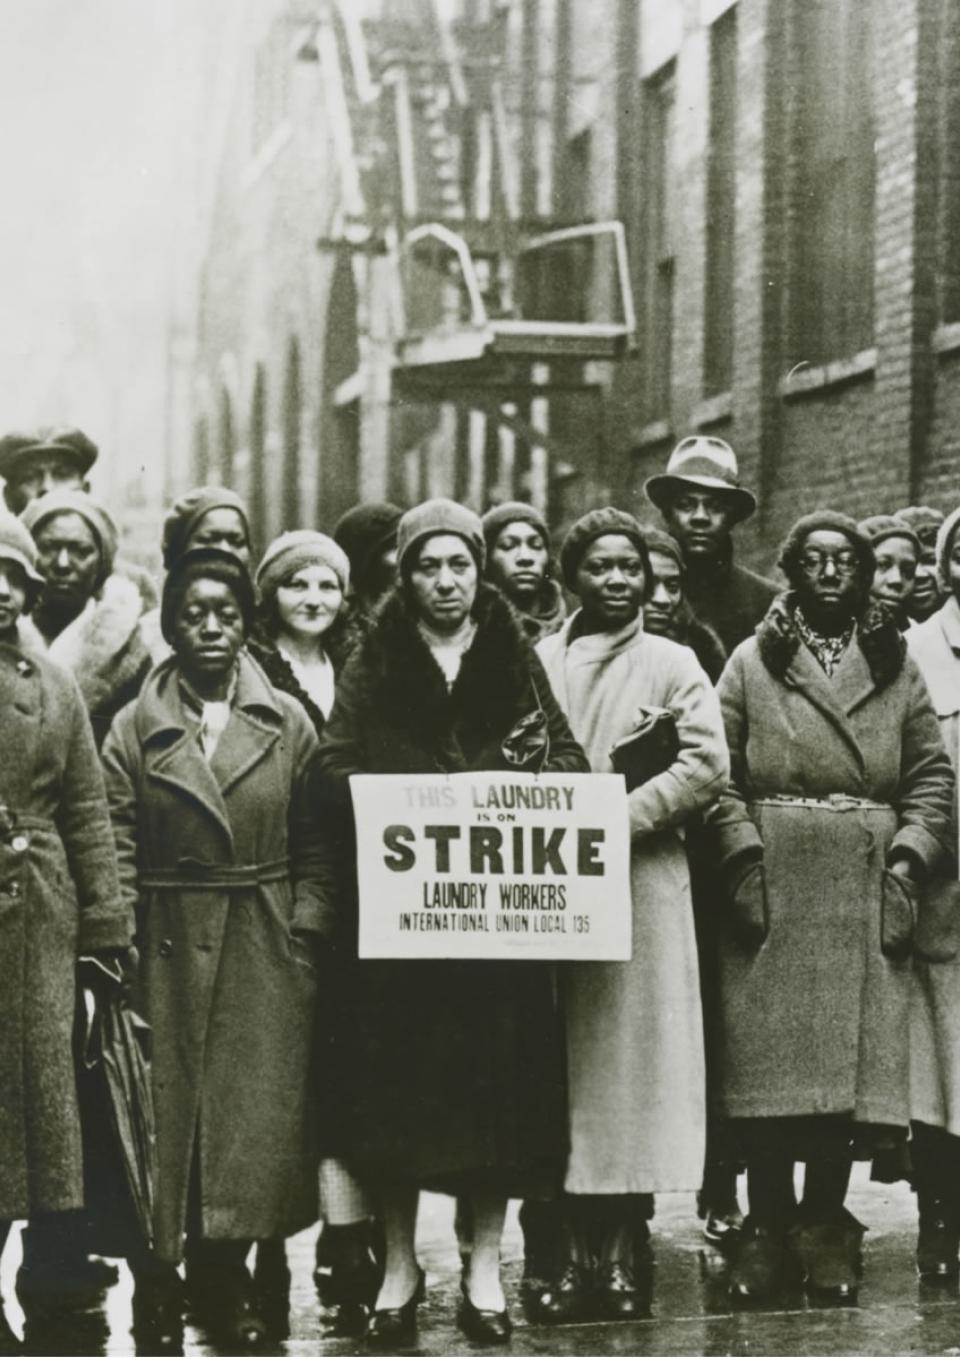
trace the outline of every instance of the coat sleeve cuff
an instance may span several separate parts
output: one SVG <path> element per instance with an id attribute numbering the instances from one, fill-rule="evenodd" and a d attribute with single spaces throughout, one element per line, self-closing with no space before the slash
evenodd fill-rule
<path id="1" fill-rule="evenodd" d="M 133 940 L 132 924 L 126 912 L 118 914 L 81 918 L 78 932 L 77 949 L 79 954 L 108 949 L 121 949 L 129 947 Z"/>
<path id="2" fill-rule="evenodd" d="M 756 827 L 750 820 L 737 823 L 728 823 L 721 828 L 717 826 L 717 852 L 722 876 L 725 883 L 736 881 L 751 863 L 763 861 L 763 845 Z"/>
<path id="3" fill-rule="evenodd" d="M 300 898 L 296 902 L 290 927 L 292 932 L 312 933 L 323 939 L 334 938 L 336 919 L 334 910 L 321 898 L 314 896 L 305 898 Z"/>
<path id="4" fill-rule="evenodd" d="M 923 827 L 918 825 L 905 825 L 898 830 L 891 843 L 888 852 L 888 858 L 896 856 L 898 851 L 918 860 L 922 864 L 928 875 L 932 875 L 949 856 L 943 845 Z"/>

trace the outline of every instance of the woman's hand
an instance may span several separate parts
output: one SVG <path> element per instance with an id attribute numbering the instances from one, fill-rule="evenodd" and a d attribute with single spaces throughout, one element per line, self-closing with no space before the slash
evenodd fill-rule
<path id="1" fill-rule="evenodd" d="M 744 870 L 729 890 L 729 918 L 734 934 L 746 948 L 759 948 L 766 939 L 769 931 L 769 919 L 763 860 L 754 860 Z"/>

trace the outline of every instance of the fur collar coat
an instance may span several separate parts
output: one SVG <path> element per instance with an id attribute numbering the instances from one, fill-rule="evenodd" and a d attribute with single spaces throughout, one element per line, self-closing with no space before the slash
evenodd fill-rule
<path id="1" fill-rule="evenodd" d="M 589 766 L 555 699 L 541 664 L 531 649 L 510 606 L 494 588 L 481 585 L 474 608 L 477 630 L 450 691 L 401 591 L 390 596 L 374 618 L 371 629 L 343 673 L 322 743 L 321 763 L 328 773 L 343 778 L 354 772 L 448 772 L 510 768 L 501 745 L 522 718 L 540 709 L 545 715 L 550 751 L 538 771 L 585 772 Z"/>
<path id="2" fill-rule="evenodd" d="M 73 674 L 86 704 L 98 748 L 102 745 L 114 716 L 137 695 L 152 663 L 143 627 L 144 600 L 135 582 L 123 574 L 115 573 L 108 577 L 98 595 L 92 598 L 85 609 L 49 645 L 29 617 L 22 617 L 19 624 L 20 642 L 27 652 L 42 654 Z"/>

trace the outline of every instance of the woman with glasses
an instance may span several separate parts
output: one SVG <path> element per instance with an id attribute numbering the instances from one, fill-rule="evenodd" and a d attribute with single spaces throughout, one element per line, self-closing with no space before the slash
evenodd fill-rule
<path id="1" fill-rule="evenodd" d="M 852 1161 L 904 1138 L 910 1115 L 908 1012 L 912 938 L 918 889 L 949 852 L 954 777 L 926 688 L 889 612 L 869 602 L 876 561 L 871 543 L 850 518 L 822 510 L 796 522 L 779 557 L 790 588 L 774 602 L 755 636 L 736 648 L 718 685 L 731 757 L 731 788 L 706 819 L 716 841 L 723 904 L 720 931 L 723 1107 L 747 1161 L 750 1212 L 731 1274 L 731 1293 L 740 1303 L 767 1297 L 795 1278 L 816 1294 L 846 1303 L 856 1295 L 863 1227 L 843 1208 Z M 794 1166 L 806 1162 L 802 1202 L 794 1198 Z"/>

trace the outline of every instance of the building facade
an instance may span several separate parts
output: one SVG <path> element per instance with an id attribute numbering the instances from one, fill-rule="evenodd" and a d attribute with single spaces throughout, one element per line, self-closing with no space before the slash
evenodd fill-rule
<path id="1" fill-rule="evenodd" d="M 702 429 L 731 441 L 761 505 L 743 546 L 764 567 L 800 509 L 836 505 L 858 517 L 913 502 L 952 507 L 958 498 L 956 410 L 960 399 L 960 0 L 409 0 L 338 4 L 272 0 L 251 24 L 217 181 L 203 276 L 194 393 L 194 474 L 227 480 L 251 496 L 262 535 L 296 523 L 328 527 L 355 499 L 450 494 L 478 508 L 514 496 L 535 500 L 559 528 L 588 507 L 611 500 L 651 518 L 641 487 L 681 436 Z"/>

